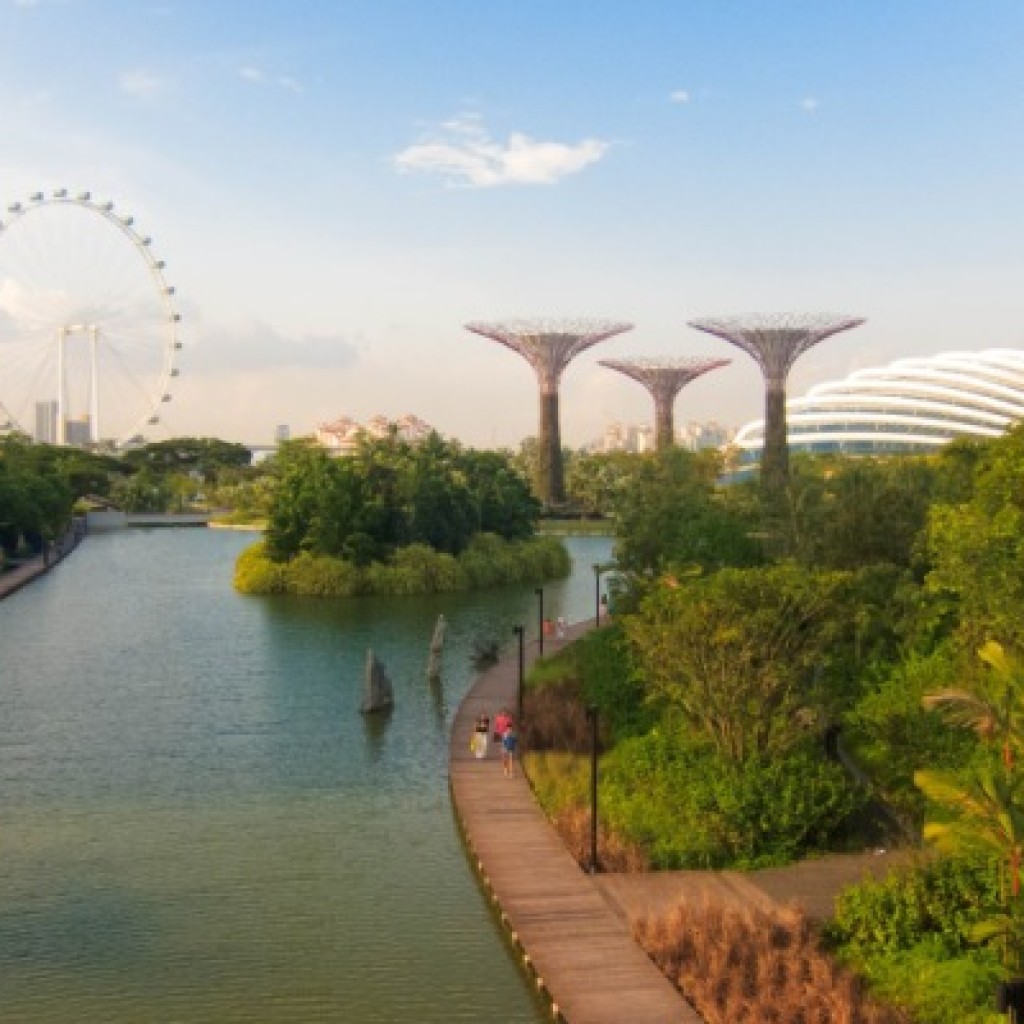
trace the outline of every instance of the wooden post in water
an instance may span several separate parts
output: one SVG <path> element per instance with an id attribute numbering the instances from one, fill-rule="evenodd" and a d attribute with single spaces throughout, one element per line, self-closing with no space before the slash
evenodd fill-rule
<path id="1" fill-rule="evenodd" d="M 446 622 L 443 614 L 439 614 L 434 630 L 430 646 L 430 651 L 427 670 L 427 678 L 429 682 L 434 683 L 439 682 L 441 678 L 441 660 L 446 627 Z"/>

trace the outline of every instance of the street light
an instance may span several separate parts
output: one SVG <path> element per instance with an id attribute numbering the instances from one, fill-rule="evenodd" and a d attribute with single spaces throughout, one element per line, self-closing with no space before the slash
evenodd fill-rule
<path id="1" fill-rule="evenodd" d="M 601 590 L 600 585 L 601 575 L 614 567 L 614 563 L 594 563 L 593 568 L 595 575 L 595 628 L 600 627 L 601 613 Z"/>
<path id="2" fill-rule="evenodd" d="M 539 650 L 539 656 L 543 658 L 544 648 L 544 593 L 543 588 L 539 587 L 534 590 L 538 598 Z"/>
<path id="3" fill-rule="evenodd" d="M 588 705 L 586 715 L 591 727 L 591 814 L 590 859 L 589 870 L 592 875 L 598 872 L 598 795 L 597 786 L 598 778 L 597 767 L 598 745 L 598 709 L 596 705 Z"/>
<path id="4" fill-rule="evenodd" d="M 525 626 L 517 625 L 512 628 L 518 639 L 518 669 L 517 702 L 516 729 L 521 736 L 522 726 L 523 704 L 524 676 L 525 659 L 524 650 L 524 642 Z"/>

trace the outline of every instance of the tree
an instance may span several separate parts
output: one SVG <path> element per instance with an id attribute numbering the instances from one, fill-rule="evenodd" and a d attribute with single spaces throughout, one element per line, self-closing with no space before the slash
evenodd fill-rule
<path id="1" fill-rule="evenodd" d="M 716 452 L 691 453 L 677 448 L 663 452 L 635 458 L 633 471 L 625 481 L 615 506 L 616 562 L 622 570 L 639 575 L 657 575 L 670 568 L 695 565 L 710 571 L 725 566 L 755 565 L 762 559 L 760 546 L 753 536 L 753 522 L 746 521 L 715 484 L 722 465 Z"/>
<path id="2" fill-rule="evenodd" d="M 984 743 L 995 742 L 1001 751 L 998 768 L 990 760 L 964 778 L 940 771 L 917 771 L 913 781 L 932 803 L 943 810 L 940 817 L 925 822 L 924 838 L 942 852 L 957 856 L 980 854 L 997 859 L 1004 879 L 1001 910 L 973 928 L 971 937 L 978 942 L 1002 940 L 1006 966 L 1020 971 L 1024 952 L 1024 902 L 1022 898 L 1022 868 L 1024 864 L 1024 773 L 1021 769 L 1021 755 L 1024 751 L 1024 675 L 1018 662 L 998 642 L 989 642 L 977 653 L 990 670 L 983 684 L 926 695 L 923 701 L 925 707 L 939 710 L 953 724 L 972 728 Z"/>
<path id="3" fill-rule="evenodd" d="M 969 651 L 995 636 L 1012 649 L 1024 649 L 1024 621 L 1019 613 L 1024 601 L 1024 426 L 1019 426 L 1001 438 L 987 444 L 979 453 L 973 467 L 972 492 L 966 501 L 933 505 L 927 524 L 926 546 L 932 568 L 925 582 L 930 591 L 947 599 L 955 610 L 959 637 Z"/>
<path id="4" fill-rule="evenodd" d="M 819 679 L 834 632 L 834 611 L 843 574 L 811 573 L 788 564 L 744 570 L 728 569 L 679 585 L 662 584 L 645 598 L 637 615 L 626 616 L 624 628 L 634 660 L 641 673 L 649 699 L 678 712 L 692 729 L 712 742 L 724 755 L 738 762 L 752 755 L 779 755 L 794 746 L 818 720 L 823 701 Z"/>

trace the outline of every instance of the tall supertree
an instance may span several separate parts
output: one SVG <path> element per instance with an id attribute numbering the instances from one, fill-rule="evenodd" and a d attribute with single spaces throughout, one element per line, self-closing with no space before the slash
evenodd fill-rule
<path id="1" fill-rule="evenodd" d="M 562 372 L 575 356 L 594 345 L 611 337 L 632 329 L 632 324 L 602 320 L 529 318 L 497 322 L 473 322 L 465 325 L 469 331 L 499 342 L 521 355 L 533 368 L 537 376 L 540 394 L 540 422 L 538 435 L 539 463 L 537 485 L 538 495 L 547 506 L 564 502 L 565 496 L 559 417 L 559 386 Z"/>
<path id="2" fill-rule="evenodd" d="M 742 349 L 752 356 L 760 366 L 765 380 L 765 426 L 761 465 L 761 484 L 764 495 L 775 507 L 780 502 L 788 480 L 788 453 L 786 411 L 786 381 L 791 368 L 799 356 L 826 338 L 864 323 L 864 319 L 827 313 L 819 314 L 778 313 L 706 318 L 690 321 L 690 326 L 721 338 Z"/>
<path id="3" fill-rule="evenodd" d="M 673 406 L 679 391 L 686 385 L 703 374 L 730 363 L 729 359 L 701 357 L 658 358 L 635 357 L 628 359 L 599 360 L 600 365 L 616 370 L 641 383 L 653 397 L 655 406 L 655 443 L 658 450 L 670 448 L 674 442 Z"/>

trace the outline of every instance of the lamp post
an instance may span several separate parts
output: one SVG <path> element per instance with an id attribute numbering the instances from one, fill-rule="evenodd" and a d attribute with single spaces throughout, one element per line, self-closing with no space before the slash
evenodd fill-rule
<path id="1" fill-rule="evenodd" d="M 521 733 L 522 727 L 523 703 L 524 677 L 525 658 L 524 651 L 524 640 L 525 626 L 517 625 L 512 628 L 518 639 L 518 655 L 517 700 L 516 731 Z"/>
<path id="2" fill-rule="evenodd" d="M 591 809 L 590 862 L 589 869 L 591 874 L 597 873 L 598 869 L 598 797 L 597 784 L 598 778 L 597 767 L 598 745 L 598 709 L 596 705 L 588 705 L 586 712 L 587 718 L 591 726 Z"/>
<path id="3" fill-rule="evenodd" d="M 544 650 L 544 593 L 543 588 L 538 587 L 534 590 L 538 598 L 539 651 L 539 656 L 543 658 Z"/>

